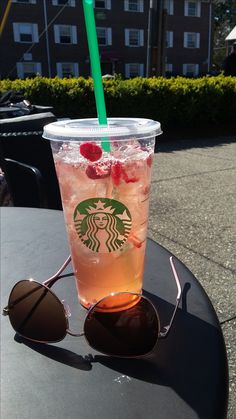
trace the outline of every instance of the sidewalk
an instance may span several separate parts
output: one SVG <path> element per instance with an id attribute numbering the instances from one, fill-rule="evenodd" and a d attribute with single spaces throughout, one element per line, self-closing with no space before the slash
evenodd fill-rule
<path id="1" fill-rule="evenodd" d="M 201 283 L 211 300 L 221 323 L 227 349 L 229 367 L 230 387 L 228 419 L 236 419 L 236 274 L 236 176 L 236 137 L 204 140 L 187 140 L 180 142 L 160 142 L 157 147 L 154 163 L 150 210 L 149 237 L 153 238 L 172 252 L 189 268 Z"/>

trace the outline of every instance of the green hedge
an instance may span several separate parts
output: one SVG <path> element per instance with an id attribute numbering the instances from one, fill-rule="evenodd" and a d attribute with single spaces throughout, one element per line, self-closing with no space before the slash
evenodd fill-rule
<path id="1" fill-rule="evenodd" d="M 174 129 L 184 127 L 194 128 L 208 126 L 216 127 L 235 124 L 236 114 L 236 77 L 216 76 L 218 77 L 206 77 L 195 79 L 191 79 L 180 77 L 167 79 L 163 78 L 138 78 L 123 80 L 119 77 L 104 81 L 105 96 L 108 116 L 131 116 L 152 118 L 160 121 L 164 129 L 168 127 Z M 64 79 L 56 78 L 52 79 L 37 77 L 33 79 L 19 80 L 0 80 L 0 94 L 9 90 L 20 91 L 34 104 L 54 106 L 56 116 L 61 117 L 81 118 L 97 116 L 93 90 L 93 84 L 91 79 L 79 78 Z"/>

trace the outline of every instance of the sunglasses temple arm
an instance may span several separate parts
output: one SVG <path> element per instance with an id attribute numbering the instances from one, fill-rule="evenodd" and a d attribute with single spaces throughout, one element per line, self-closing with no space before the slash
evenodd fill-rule
<path id="1" fill-rule="evenodd" d="M 71 257 L 70 254 L 63 264 L 56 273 L 49 278 L 43 282 L 43 285 L 49 287 L 49 288 L 54 285 L 54 283 L 58 280 L 60 275 L 65 269 L 71 261 Z"/>
<path id="2" fill-rule="evenodd" d="M 179 278 L 173 261 L 173 256 L 170 257 L 170 262 L 172 270 L 176 284 L 177 288 L 177 292 L 176 303 L 173 313 L 170 320 L 169 324 L 163 328 L 164 330 L 159 333 L 159 338 L 165 338 L 168 334 L 172 325 L 178 308 L 182 293 L 182 290 L 180 284 Z"/>

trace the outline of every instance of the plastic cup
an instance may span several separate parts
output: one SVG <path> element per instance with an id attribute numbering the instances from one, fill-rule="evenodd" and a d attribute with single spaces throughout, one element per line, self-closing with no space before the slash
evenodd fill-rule
<path id="1" fill-rule="evenodd" d="M 144 263 L 147 233 L 151 174 L 155 141 L 155 137 L 161 133 L 160 123 L 152 120 L 137 118 L 108 118 L 108 125 L 99 125 L 98 120 L 94 119 L 64 120 L 49 124 L 44 127 L 43 137 L 50 140 L 57 175 L 59 183 L 65 220 L 78 294 L 79 301 L 86 309 L 104 297 L 116 292 L 142 293 Z M 119 303 L 121 307 L 126 307 L 133 303 L 126 297 L 123 302 Z M 103 141 L 110 144 L 109 151 L 103 149 Z"/>

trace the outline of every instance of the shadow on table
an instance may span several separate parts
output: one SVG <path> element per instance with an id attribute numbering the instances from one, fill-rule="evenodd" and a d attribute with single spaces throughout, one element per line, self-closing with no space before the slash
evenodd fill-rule
<path id="1" fill-rule="evenodd" d="M 182 301 L 182 308 L 177 310 L 176 318 L 168 337 L 160 340 L 152 354 L 141 359 L 128 359 L 114 358 L 102 355 L 90 355 L 83 357 L 69 350 L 53 345 L 37 344 L 16 336 L 16 340 L 25 344 L 34 350 L 52 359 L 75 368 L 86 371 L 91 370 L 93 363 L 98 362 L 103 365 L 126 376 L 161 386 L 171 387 L 201 418 L 223 419 L 226 415 L 228 387 L 228 371 L 223 337 L 220 329 L 192 315 L 187 312 L 187 294 L 191 284 L 186 283 L 184 287 Z M 148 292 L 144 294 L 152 300 L 156 306 L 160 315 L 162 327 L 168 324 L 170 316 L 175 306 Z M 217 388 L 219 393 L 215 393 Z"/>
<path id="2" fill-rule="evenodd" d="M 182 301 L 182 309 L 178 309 L 175 322 L 167 338 L 160 340 L 152 356 L 145 359 L 133 359 L 132 362 L 127 359 L 114 359 L 100 355 L 95 356 L 96 361 L 125 375 L 155 384 L 172 388 L 193 410 L 197 412 L 199 417 L 206 418 L 222 419 L 226 416 L 228 393 L 228 371 L 224 341 L 220 329 L 192 315 L 187 312 L 187 293 L 191 285 L 187 283 L 184 287 Z M 158 309 L 161 319 L 162 327 L 168 323 L 170 316 L 173 311 L 173 305 L 169 304 L 165 301 L 152 294 L 145 292 L 145 295 L 153 301 Z M 216 399 L 216 388 L 219 392 Z"/>
<path id="3" fill-rule="evenodd" d="M 29 347 L 35 351 L 51 359 L 79 370 L 88 371 L 92 369 L 91 359 L 90 356 L 86 357 L 81 356 L 74 352 L 58 346 L 38 343 L 32 342 L 16 334 L 14 340 L 19 343 L 23 344 Z"/>

